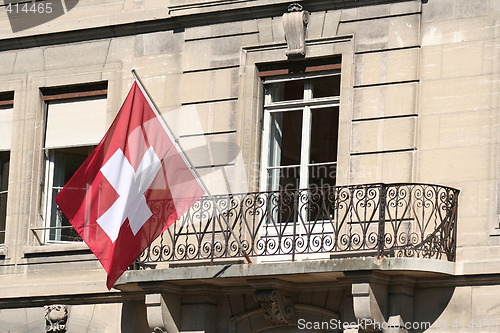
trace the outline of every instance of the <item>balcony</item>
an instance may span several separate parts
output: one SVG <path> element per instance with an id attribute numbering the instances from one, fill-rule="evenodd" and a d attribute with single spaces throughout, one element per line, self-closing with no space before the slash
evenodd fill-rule
<path id="1" fill-rule="evenodd" d="M 454 262 L 456 245 L 458 190 L 443 186 L 424 184 L 377 184 L 342 186 L 215 196 L 213 200 L 203 197 L 159 237 L 138 259 L 138 267 L 157 265 L 165 261 L 172 265 L 176 262 L 188 264 L 225 262 L 243 259 L 240 243 L 247 255 L 253 258 L 253 262 L 294 261 L 313 259 L 345 258 L 369 256 L 376 257 L 426 258 Z M 162 203 L 158 201 L 157 209 L 168 213 Z"/>

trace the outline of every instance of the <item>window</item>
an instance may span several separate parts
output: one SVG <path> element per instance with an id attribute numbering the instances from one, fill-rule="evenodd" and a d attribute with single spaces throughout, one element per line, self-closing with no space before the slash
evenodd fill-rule
<path id="1" fill-rule="evenodd" d="M 299 218 L 306 220 L 318 218 L 311 209 L 306 209 L 307 205 L 299 204 L 297 196 L 307 189 L 336 185 L 336 178 L 340 91 L 340 73 L 338 69 L 328 71 L 264 78 L 264 122 L 263 127 L 261 189 L 265 191 L 279 191 L 277 203 L 279 207 L 275 211 L 277 221 L 281 223 L 295 221 Z M 308 210 L 309 216 L 305 216 L 300 210 Z"/>
<path id="2" fill-rule="evenodd" d="M 9 172 L 9 165 L 10 153 L 7 151 L 1 151 L 0 154 L 0 244 L 4 244 L 5 242 L 6 215 L 7 201 L 8 178 Z"/>
<path id="3" fill-rule="evenodd" d="M 56 196 L 92 151 L 95 146 L 102 138 L 106 129 L 106 103 L 107 83 L 97 83 L 83 86 L 50 88 L 42 90 L 46 104 L 44 150 L 45 162 L 43 214 L 45 223 L 44 228 L 46 232 L 44 236 L 45 242 L 64 242 L 81 241 L 81 239 L 66 218 L 59 209 L 55 201 Z"/>
<path id="4" fill-rule="evenodd" d="M 266 80 L 264 84 L 265 94 L 264 136 L 262 161 L 265 167 L 262 181 L 265 186 L 264 190 L 288 190 L 335 185 L 337 155 L 340 91 L 340 74 L 335 72 L 321 75 L 282 79 L 278 78 Z"/>
<path id="5" fill-rule="evenodd" d="M 5 244 L 5 238 L 6 223 L 7 211 L 8 181 L 9 173 L 10 152 L 11 146 L 12 127 L 13 113 L 13 100 L 14 96 L 13 92 L 0 93 L 0 244 Z"/>
<path id="6" fill-rule="evenodd" d="M 47 209 L 51 209 L 46 214 L 48 225 L 48 241 L 81 241 L 80 237 L 72 227 L 68 219 L 64 216 L 55 202 L 55 198 L 67 182 L 92 151 L 95 146 L 85 146 L 81 147 L 76 147 L 53 149 L 47 151 L 47 181 L 46 185 L 47 189 Z"/>

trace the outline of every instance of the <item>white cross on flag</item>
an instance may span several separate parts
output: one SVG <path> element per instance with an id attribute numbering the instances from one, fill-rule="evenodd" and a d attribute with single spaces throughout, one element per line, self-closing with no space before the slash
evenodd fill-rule
<path id="1" fill-rule="evenodd" d="M 153 110 L 136 81 L 111 126 L 100 143 L 65 186 L 56 198 L 57 204 L 79 234 L 99 260 L 108 274 L 107 286 L 109 290 L 121 275 L 155 239 L 192 206 L 204 193 L 198 182 L 167 133 L 159 118 Z"/>

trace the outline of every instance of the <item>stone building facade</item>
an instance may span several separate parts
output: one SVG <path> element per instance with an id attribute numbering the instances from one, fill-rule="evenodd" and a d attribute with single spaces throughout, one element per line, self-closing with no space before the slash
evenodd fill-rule
<path id="1" fill-rule="evenodd" d="M 0 309 L 0 332 L 170 332 L 455 332 L 498 332 L 500 319 L 500 0 L 311 0 L 292 3 L 279 0 L 149 0 L 66 1 L 65 14 L 42 24 L 12 32 L 26 17 L 8 17 L 7 10 L 14 1 L 0 1 Z M 183 220 L 143 255 L 135 267 L 124 274 L 111 291 L 105 288 L 105 271 L 56 208 L 53 198 L 107 130 L 134 80 L 130 68 L 134 67 L 159 109 L 215 198 L 196 204 Z M 242 243 L 252 262 L 245 261 L 235 239 Z"/>

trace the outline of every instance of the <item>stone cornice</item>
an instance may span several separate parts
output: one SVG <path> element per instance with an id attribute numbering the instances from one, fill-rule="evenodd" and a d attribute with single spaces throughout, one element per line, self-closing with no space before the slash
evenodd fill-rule
<path id="1" fill-rule="evenodd" d="M 27 35 L 18 37 L 0 39 L 0 51 L 5 51 L 86 41 L 172 30 L 181 30 L 189 27 L 239 21 L 243 18 L 247 20 L 268 17 L 277 17 L 286 12 L 288 4 L 292 1 L 274 0 L 255 0 L 251 1 L 231 0 L 207 2 L 195 4 L 170 6 L 168 17 L 148 20 L 133 21 L 133 13 L 129 22 L 113 24 L 48 33 Z M 393 0 L 311 0 L 305 1 L 296 1 L 304 4 L 304 8 L 311 12 L 322 10 L 331 10 L 381 4 L 395 3 L 401 1 Z"/>
<path id="2" fill-rule="evenodd" d="M 85 294 L 63 295 L 37 296 L 33 296 L 9 298 L 0 298 L 0 309 L 34 307 L 39 307 L 50 304 L 55 304 L 76 305 L 84 303 L 90 304 L 120 303 L 126 300 L 143 299 L 145 294 L 141 292 L 137 293 L 131 293 L 115 292 L 111 291 L 106 293 Z"/>

